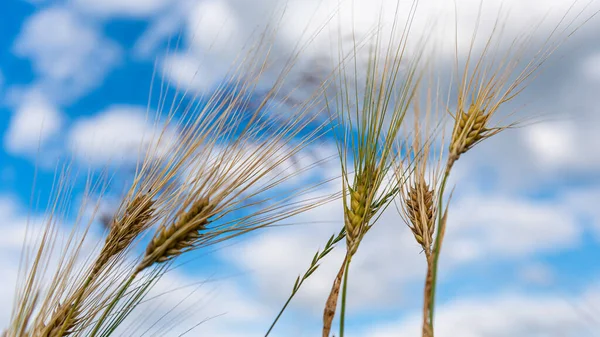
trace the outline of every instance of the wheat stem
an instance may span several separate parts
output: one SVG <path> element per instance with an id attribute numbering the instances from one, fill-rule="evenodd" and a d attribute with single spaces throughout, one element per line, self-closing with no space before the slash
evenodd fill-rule
<path id="1" fill-rule="evenodd" d="M 124 283 L 116 294 L 112 301 L 111 301 L 106 309 L 100 318 L 97 322 L 89 336 L 90 337 L 95 337 L 99 331 L 107 317 L 117 304 L 125 293 L 136 277 L 140 271 L 136 270 L 130 275 L 128 280 Z"/>
<path id="2" fill-rule="evenodd" d="M 431 284 L 428 299 L 429 297 L 428 307 L 429 305 L 429 324 L 432 334 L 433 334 L 435 300 L 437 277 L 438 262 L 442 243 L 445 232 L 446 221 L 444 219 L 446 212 L 442 212 L 443 208 L 443 197 L 450 172 L 455 161 L 449 161 L 444 173 L 441 183 L 438 199 L 438 230 L 436 234 L 434 247 L 433 250 L 433 262 L 431 265 L 431 274 Z"/>
<path id="3" fill-rule="evenodd" d="M 343 337 L 344 335 L 345 322 L 346 304 L 348 278 L 348 274 L 351 260 L 351 256 L 346 260 L 343 280 L 341 300 L 340 323 L 340 337 Z"/>
<path id="4" fill-rule="evenodd" d="M 427 272 L 425 280 L 424 290 L 423 311 L 422 333 L 422 337 L 433 337 L 433 323 L 430 319 L 430 301 L 433 282 L 433 262 L 431 254 L 427 259 Z"/>
<path id="5" fill-rule="evenodd" d="M 349 256 L 347 251 L 346 254 L 338 272 L 334 280 L 330 294 L 327 299 L 324 311 L 323 318 L 323 326 L 322 337 L 329 337 L 332 325 L 333 318 L 334 318 L 342 280 L 343 275 L 345 268 L 346 262 Z"/>

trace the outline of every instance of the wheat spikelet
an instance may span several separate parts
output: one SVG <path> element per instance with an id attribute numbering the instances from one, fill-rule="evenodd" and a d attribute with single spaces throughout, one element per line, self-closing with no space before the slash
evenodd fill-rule
<path id="1" fill-rule="evenodd" d="M 112 221 L 110 230 L 100 255 L 93 268 L 92 275 L 96 275 L 111 258 L 126 249 L 136 237 L 146 229 L 152 217 L 154 210 L 153 206 L 154 202 L 150 196 L 146 194 L 140 194 L 133 199 L 126 207 L 123 215 L 120 219 Z"/>
<path id="2" fill-rule="evenodd" d="M 372 193 L 372 186 L 367 179 L 358 178 L 356 188 L 349 187 L 350 201 L 350 207 L 346 206 L 344 214 L 345 218 L 345 224 L 347 248 L 350 256 L 355 254 L 362 237 L 365 233 L 370 217 L 374 213 L 368 195 Z"/>
<path id="3" fill-rule="evenodd" d="M 425 252 L 429 254 L 433 240 L 433 234 L 435 227 L 435 219 L 434 190 L 430 188 L 422 177 L 410 186 L 405 200 L 405 204 L 407 216 L 410 221 L 409 227 L 418 243 L 422 246 Z"/>
<path id="4" fill-rule="evenodd" d="M 466 112 L 461 108 L 455 118 L 456 120 L 450 144 L 450 160 L 455 161 L 463 154 L 469 150 L 479 142 L 486 138 L 491 136 L 498 128 L 488 128 L 487 125 L 491 116 L 491 113 L 487 113 L 481 108 L 472 103 Z"/>
<path id="5" fill-rule="evenodd" d="M 215 205 L 211 204 L 208 197 L 203 197 L 194 202 L 188 211 L 184 212 L 177 221 L 168 226 L 162 225 L 157 231 L 154 237 L 147 247 L 145 255 L 137 270 L 140 271 L 150 266 L 155 263 L 161 263 L 166 262 L 180 255 L 193 247 L 198 239 L 203 235 L 199 232 L 205 229 Z"/>
<path id="6" fill-rule="evenodd" d="M 444 129 L 438 114 L 439 108 L 436 102 L 439 93 L 429 85 L 425 94 L 426 102 L 423 109 L 417 99 L 413 106 L 414 122 L 409 131 L 412 135 L 410 141 L 397 149 L 400 153 L 404 153 L 403 157 L 399 155 L 399 160 L 396 164 L 396 177 L 401 189 L 398 211 L 402 219 L 409 227 L 418 244 L 422 247 L 427 257 L 431 255 L 433 240 L 433 234 L 436 228 L 436 221 L 437 207 L 436 203 L 438 183 L 443 162 L 443 149 L 441 145 L 436 152 L 436 143 L 444 144 Z"/>

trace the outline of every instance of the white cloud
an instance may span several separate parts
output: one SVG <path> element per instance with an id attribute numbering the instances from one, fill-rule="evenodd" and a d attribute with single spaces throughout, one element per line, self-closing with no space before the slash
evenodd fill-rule
<path id="1" fill-rule="evenodd" d="M 467 298 L 456 300 L 440 306 L 436 312 L 436 335 L 441 337 L 450 336 L 478 337 L 489 336 L 505 337 L 522 336 L 532 336 L 537 337 L 558 335 L 571 337 L 585 335 L 587 336 L 598 328 L 597 323 L 591 320 L 592 315 L 591 308 L 600 304 L 600 298 L 597 286 L 593 283 L 589 289 L 575 296 L 564 294 L 531 295 L 515 293 L 510 293 L 491 295 L 480 298 Z M 385 325 L 381 324 L 354 336 L 386 337 L 391 336 L 415 336 L 420 334 L 420 315 L 416 315 L 395 323 Z"/>
<path id="2" fill-rule="evenodd" d="M 596 184 L 584 187 L 572 188 L 564 193 L 564 199 L 566 204 L 571 209 L 578 213 L 591 227 L 592 231 L 596 233 L 597 240 L 600 242 L 600 209 L 598 206 L 598 200 L 600 200 L 600 187 Z"/>
<path id="3" fill-rule="evenodd" d="M 581 67 L 581 72 L 582 70 L 583 75 L 595 81 L 600 81 L 600 53 L 594 53 L 586 58 Z"/>
<path id="4" fill-rule="evenodd" d="M 553 124 L 547 123 L 545 124 L 540 124 L 529 127 L 526 131 L 527 140 L 533 152 L 538 158 L 542 167 L 560 165 L 572 159 L 576 151 L 575 134 L 575 127 L 569 123 Z"/>
<path id="5" fill-rule="evenodd" d="M 30 154 L 42 149 L 49 142 L 60 133 L 64 120 L 64 116 L 55 106 L 39 95 L 26 95 L 20 104 L 12 114 L 9 126 L 4 138 L 5 149 L 11 153 L 20 154 Z"/>
<path id="6" fill-rule="evenodd" d="M 97 15 L 104 16 L 133 17 L 144 17 L 154 15 L 158 13 L 166 7 L 174 4 L 178 1 L 168 0 L 132 0 L 128 1 L 110 0 L 71 0 L 71 3 L 78 9 L 84 12 Z"/>
<path id="7" fill-rule="evenodd" d="M 149 26 L 138 39 L 134 44 L 132 52 L 135 57 L 144 59 L 150 59 L 154 57 L 156 52 L 160 53 L 164 52 L 158 48 L 164 40 L 168 40 L 174 37 L 179 29 L 184 26 L 184 19 L 194 1 L 179 1 L 176 5 L 168 6 L 167 10 L 161 11 L 161 15 L 157 16 L 149 25 Z"/>
<path id="8" fill-rule="evenodd" d="M 582 229 L 573 212 L 558 202 L 515 197 L 511 195 L 478 194 L 480 195 L 470 195 L 452 202 L 448 217 L 447 240 L 445 247 L 445 259 L 466 262 L 479 259 L 524 257 L 539 252 L 555 251 L 577 245 L 581 237 Z M 469 252 L 466 256 L 465 251 Z"/>
<path id="9" fill-rule="evenodd" d="M 317 60 L 326 59 L 334 62 L 339 56 L 337 48 L 341 37 L 347 52 L 351 50 L 353 34 L 359 42 L 379 26 L 383 28 L 384 36 L 381 43 L 387 43 L 386 33 L 393 25 L 396 7 L 399 3 L 398 16 L 401 28 L 411 6 L 411 1 L 400 3 L 390 0 L 326 1 L 306 0 L 294 0 L 283 3 L 272 0 L 253 1 L 235 0 L 210 0 L 197 3 L 195 9 L 187 10 L 186 31 L 185 38 L 191 55 L 217 68 L 221 75 L 215 77 L 219 80 L 238 54 L 241 46 L 256 41 L 248 41 L 253 33 L 256 38 L 269 23 L 276 32 L 273 41 L 273 55 L 286 56 L 295 48 L 311 39 L 310 47 L 303 50 L 299 61 L 302 65 L 298 71 L 304 73 L 316 73 L 313 67 Z M 476 46 L 481 48 L 492 30 L 499 12 L 504 14 L 503 33 L 508 40 L 521 34 L 524 28 L 532 29 L 531 24 L 546 19 L 535 35 L 544 38 L 559 21 L 571 4 L 556 0 L 550 2 L 507 0 L 500 2 L 487 2 L 483 5 Z M 418 5 L 416 15 L 412 25 L 410 47 L 422 42 L 422 36 L 432 31 L 431 40 L 436 42 L 436 53 L 451 62 L 454 55 L 455 19 L 455 4 L 440 0 L 421 0 Z M 459 50 L 464 53 L 468 48 L 479 10 L 480 0 L 469 0 L 458 3 L 458 18 Z M 578 4 L 569 18 L 573 17 L 582 6 Z M 177 60 L 189 65 L 187 57 Z"/>
<path id="10" fill-rule="evenodd" d="M 101 36 L 91 22 L 85 20 L 74 12 L 64 7 L 51 7 L 35 13 L 24 22 L 21 33 L 17 38 L 13 50 L 19 56 L 31 59 L 34 69 L 40 77 L 36 84 L 42 90 L 55 100 L 70 100 L 78 97 L 95 88 L 103 79 L 106 73 L 111 70 L 119 59 L 120 49 L 116 44 Z"/>
<path id="11" fill-rule="evenodd" d="M 106 165 L 110 163 L 122 163 L 131 164 L 136 162 L 140 155 L 146 155 L 146 150 L 151 149 L 150 155 L 161 155 L 176 137 L 171 129 L 164 130 L 163 124 L 156 123 L 143 107 L 117 105 L 112 106 L 93 117 L 81 118 L 75 121 L 69 133 L 68 145 L 70 149 L 77 158 L 93 165 Z"/>
<path id="12" fill-rule="evenodd" d="M 188 53 L 174 53 L 165 58 L 161 68 L 163 75 L 169 79 L 174 88 L 191 89 L 201 91 L 206 91 L 214 88 L 213 86 L 219 82 L 224 74 L 223 65 L 219 63 L 215 64 L 208 60 L 204 59 L 200 60 Z"/>
<path id="13" fill-rule="evenodd" d="M 189 14 L 188 30 L 187 37 L 192 47 L 198 48 L 198 50 L 207 50 L 211 49 L 219 53 L 226 51 L 230 53 L 234 53 L 238 51 L 241 44 L 246 41 L 239 39 L 243 36 L 247 37 L 251 32 L 242 30 L 237 11 L 227 1 L 213 0 L 199 2 Z"/>
<path id="14" fill-rule="evenodd" d="M 593 115 L 597 108 L 593 108 L 580 114 L 573 113 L 573 118 L 552 123 L 548 122 L 527 127 L 521 132 L 528 149 L 535 158 L 535 167 L 546 174 L 551 173 L 569 172 L 578 173 L 594 172 L 600 165 L 600 160 L 597 156 L 589 155 L 595 151 L 595 145 L 600 141 L 600 137 L 596 131 L 600 123 L 600 119 Z"/>

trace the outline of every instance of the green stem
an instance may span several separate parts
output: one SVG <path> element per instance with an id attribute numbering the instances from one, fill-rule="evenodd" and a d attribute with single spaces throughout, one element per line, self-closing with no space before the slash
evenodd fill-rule
<path id="1" fill-rule="evenodd" d="M 433 331 L 434 312 L 436 287 L 437 281 L 437 274 L 439 255 L 440 257 L 441 245 L 443 240 L 443 236 L 445 232 L 445 225 L 443 222 L 443 197 L 448 178 L 454 162 L 454 160 L 450 160 L 447 165 L 445 171 L 444 176 L 441 183 L 437 209 L 438 215 L 438 227 L 433 252 L 433 263 L 431 273 L 432 271 L 432 279 L 429 307 L 429 323 L 431 327 L 431 331 Z"/>
<path id="2" fill-rule="evenodd" d="M 340 318 L 340 337 L 344 336 L 345 319 L 346 305 L 346 299 L 347 291 L 348 275 L 349 267 L 351 260 L 351 256 L 349 256 L 346 262 L 346 264 L 345 268 L 342 289 L 341 307 Z"/>
<path id="3" fill-rule="evenodd" d="M 265 335 L 265 337 L 267 337 L 270 333 L 278 321 L 296 293 L 296 291 L 295 291 L 291 293 L 291 294 L 276 317 L 269 328 Z M 303 282 L 303 279 L 299 284 L 299 286 L 301 286 Z"/>
<path id="4" fill-rule="evenodd" d="M 113 299 L 96 324 L 93 330 L 88 337 L 95 337 L 103 324 L 107 317 L 114 308 L 136 277 L 138 273 L 137 269 L 130 277 L 127 281 L 119 290 L 114 299 Z"/>

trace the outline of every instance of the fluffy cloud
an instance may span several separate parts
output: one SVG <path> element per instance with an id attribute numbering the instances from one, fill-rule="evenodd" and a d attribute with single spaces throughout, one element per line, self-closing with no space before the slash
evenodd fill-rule
<path id="1" fill-rule="evenodd" d="M 600 200 L 600 188 L 597 184 L 593 184 L 590 186 L 583 186 L 569 189 L 565 194 L 564 199 L 569 208 L 576 210 L 590 227 L 595 234 L 596 232 L 596 238 L 599 243 L 600 241 L 600 208 L 598 208 L 598 200 Z"/>
<path id="2" fill-rule="evenodd" d="M 594 81 L 600 81 L 600 53 L 596 52 L 598 53 L 594 53 L 586 58 L 581 67 L 581 71 L 583 75 L 590 79 Z"/>
<path id="3" fill-rule="evenodd" d="M 164 129 L 163 125 L 154 121 L 144 108 L 131 106 L 118 106 L 110 107 L 95 116 L 87 118 L 82 118 L 74 122 L 68 137 L 69 147 L 76 157 L 92 165 L 106 165 L 110 163 L 120 163 L 131 164 L 136 162 L 140 155 L 150 150 L 149 154 L 160 156 L 169 146 L 176 136 L 171 129 Z"/>
<path id="4" fill-rule="evenodd" d="M 35 13 L 24 22 L 21 33 L 17 38 L 13 50 L 18 56 L 30 58 L 34 69 L 40 77 L 36 85 L 54 100 L 61 101 L 77 98 L 97 86 L 103 79 L 105 75 L 119 61 L 120 48 L 114 43 L 101 36 L 92 24 L 66 7 L 51 7 Z"/>
<path id="5" fill-rule="evenodd" d="M 63 125 L 64 119 L 63 113 L 56 108 L 53 104 L 41 96 L 35 95 L 28 95 L 16 109 L 12 114 L 9 126 L 4 138 L 5 149 L 10 152 L 17 154 L 29 154 L 34 153 L 39 149 L 43 149 L 47 142 L 52 141 L 59 133 Z"/>
<path id="6" fill-rule="evenodd" d="M 71 0 L 71 3 L 79 10 L 92 14 L 104 16 L 140 17 L 144 17 L 156 14 L 170 5 L 171 5 L 176 1 L 170 0 L 136 0 L 130 1 L 108 0 Z"/>
<path id="7" fill-rule="evenodd" d="M 503 337 L 516 336 L 548 336 L 552 335 L 571 336 L 589 335 L 598 328 L 596 320 L 591 318 L 593 314 L 593 308 L 600 304 L 600 293 L 596 285 L 592 285 L 589 289 L 575 296 L 565 294 L 529 295 L 514 293 L 499 294 L 482 298 L 468 298 L 455 301 L 442 306 L 437 310 L 436 319 L 436 335 L 442 336 L 461 336 L 470 337 L 493 336 Z M 355 336 L 385 337 L 390 336 L 418 336 L 420 329 L 420 316 L 416 315 L 395 324 L 380 325 Z"/>
<path id="8" fill-rule="evenodd" d="M 534 155 L 536 155 L 541 167 L 557 167 L 574 159 L 576 147 L 575 136 L 576 138 L 576 127 L 570 123 L 566 122 L 559 124 L 544 124 L 531 126 L 526 132 L 526 140 Z"/>
<path id="9" fill-rule="evenodd" d="M 339 56 L 339 51 L 330 47 L 344 45 L 346 53 L 353 47 L 352 36 L 361 42 L 379 26 L 385 34 L 380 43 L 387 43 L 386 35 L 394 24 L 395 14 L 401 20 L 405 20 L 413 3 L 387 0 L 341 1 L 334 0 L 318 1 L 292 0 L 284 4 L 271 0 L 256 1 L 251 3 L 241 0 L 211 0 L 197 3 L 195 8 L 187 11 L 185 38 L 187 45 L 185 53 L 200 60 L 219 72 L 221 76 L 208 75 L 207 81 L 212 82 L 220 78 L 239 54 L 240 46 L 247 45 L 251 36 L 257 37 L 269 23 L 276 32 L 272 42 L 274 55 L 287 55 L 295 48 L 302 46 L 298 72 L 322 76 L 314 67 L 314 63 L 322 59 L 328 60 L 328 64 L 335 64 Z M 419 1 L 411 32 L 410 46 L 414 47 L 424 40 L 420 37 L 430 34 L 430 39 L 442 45 L 436 47 L 436 53 L 445 61 L 451 61 L 454 54 L 455 26 L 459 37 L 459 50 L 464 54 L 468 49 L 476 20 L 480 16 L 476 48 L 481 48 L 493 30 L 499 12 L 504 14 L 503 33 L 507 39 L 518 35 L 525 29 L 532 29 L 531 24 L 545 20 L 532 35 L 542 41 L 572 4 L 557 0 L 548 5 L 553 9 L 548 11 L 547 2 L 537 1 L 525 2 L 514 0 L 500 2 L 485 2 L 480 13 L 480 1 L 474 0 L 464 1 L 458 4 L 458 22 L 454 18 L 455 4 L 440 0 Z M 192 64 L 186 56 L 168 62 L 181 62 L 185 65 Z M 571 19 L 583 5 L 577 4 L 567 20 Z M 513 41 L 508 40 L 501 42 L 505 45 Z M 359 53 L 365 52 L 370 48 L 363 48 Z M 437 18 L 432 25 L 432 17 Z"/>
<path id="10" fill-rule="evenodd" d="M 467 262 L 471 260 L 486 259 L 500 257 L 504 258 L 521 257 L 533 254 L 537 252 L 554 251 L 574 246 L 578 243 L 582 233 L 582 227 L 577 221 L 575 213 L 560 203 L 555 201 L 549 202 L 540 200 L 510 196 L 483 195 L 469 196 L 455 201 L 451 205 L 445 250 L 448 259 Z"/>
<path id="11" fill-rule="evenodd" d="M 571 116 L 555 122 L 548 122 L 528 127 L 522 131 L 523 142 L 534 157 L 532 161 L 537 169 L 547 175 L 559 173 L 578 174 L 587 174 L 595 172 L 600 166 L 600 158 L 588 154 L 595 152 L 595 145 L 600 141 L 600 137 L 596 131 L 600 121 L 597 116 L 598 109 L 594 106 L 578 114 L 574 110 Z"/>

